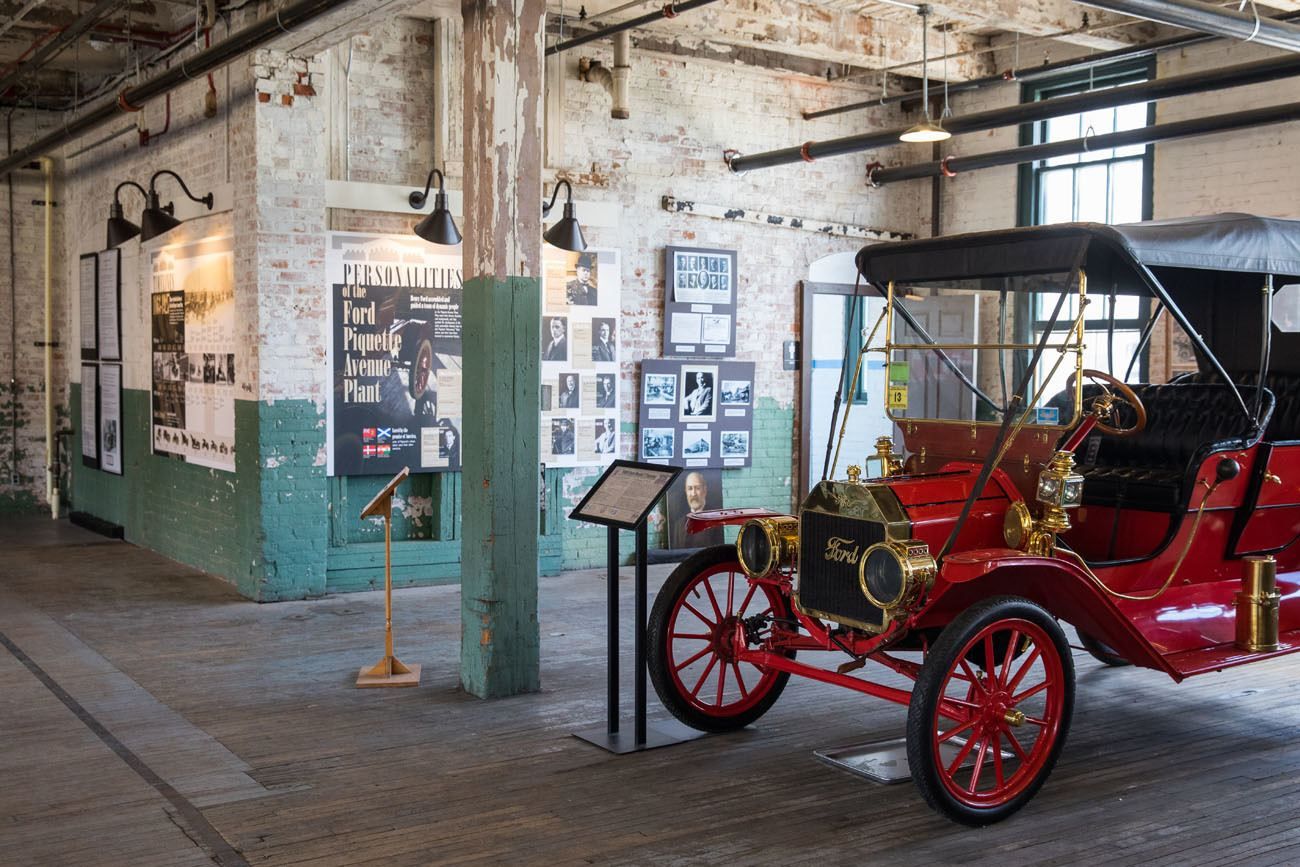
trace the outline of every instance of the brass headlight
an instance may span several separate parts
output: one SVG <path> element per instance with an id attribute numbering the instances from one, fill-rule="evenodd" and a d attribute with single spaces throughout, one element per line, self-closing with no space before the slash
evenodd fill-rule
<path id="1" fill-rule="evenodd" d="M 798 548 L 798 519 L 791 517 L 753 519 L 742 525 L 736 541 L 737 556 L 742 568 L 748 576 L 756 578 L 768 575 L 777 569 L 782 562 L 794 562 Z"/>
<path id="2" fill-rule="evenodd" d="M 1004 535 L 1004 540 L 1008 547 L 1022 550 L 1033 529 L 1033 519 L 1028 507 L 1023 500 L 1018 500 L 1009 507 L 1004 519 L 1003 531 Z"/>
<path id="3" fill-rule="evenodd" d="M 936 565 L 926 543 L 916 540 L 908 540 L 903 542 L 882 542 L 869 546 L 859 562 L 859 580 L 862 591 L 868 600 L 891 616 L 916 602 L 922 592 L 932 584 L 936 571 Z"/>

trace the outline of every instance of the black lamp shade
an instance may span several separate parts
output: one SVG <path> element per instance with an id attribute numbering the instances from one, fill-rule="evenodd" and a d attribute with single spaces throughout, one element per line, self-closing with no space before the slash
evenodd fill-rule
<path id="1" fill-rule="evenodd" d="M 435 209 L 414 227 L 414 233 L 421 238 L 433 244 L 452 246 L 460 244 L 462 237 L 447 206 L 447 195 L 441 192 L 435 196 Z"/>
<path id="2" fill-rule="evenodd" d="M 563 218 L 544 233 L 544 240 L 558 248 L 576 252 L 583 252 L 587 247 L 581 228 L 574 214 L 574 206 L 572 202 L 565 202 Z"/>
<path id="3" fill-rule="evenodd" d="M 177 219 L 159 206 L 155 196 L 150 203 L 150 206 L 143 211 L 141 221 L 140 237 L 142 242 L 162 235 L 180 225 L 182 221 Z"/>
<path id="4" fill-rule="evenodd" d="M 106 239 L 106 249 L 112 249 L 127 241 L 141 233 L 141 228 L 124 218 L 122 205 L 116 201 L 111 205 L 110 216 L 107 222 Z"/>

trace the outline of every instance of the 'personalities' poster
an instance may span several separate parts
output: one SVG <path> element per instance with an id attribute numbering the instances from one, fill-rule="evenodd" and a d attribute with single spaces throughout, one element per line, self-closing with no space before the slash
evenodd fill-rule
<path id="1" fill-rule="evenodd" d="M 416 237 L 330 232 L 327 243 L 326 273 L 330 302 L 330 365 L 333 381 L 328 408 L 328 474 L 333 475 L 393 474 L 408 465 L 413 472 L 459 471 L 461 467 L 462 372 L 461 321 L 462 289 L 462 258 L 459 251 L 448 253 Z"/>
<path id="2" fill-rule="evenodd" d="M 540 460 L 549 467 L 607 465 L 619 456 L 620 358 L 623 339 L 620 327 L 620 259 L 617 251 L 588 249 L 580 254 L 546 246 L 544 256 L 545 277 L 543 290 L 540 405 L 541 411 Z"/>
<path id="3" fill-rule="evenodd" d="M 235 472 L 235 384 L 236 322 L 234 296 L 233 239 L 211 238 L 196 242 L 166 246 L 150 254 L 152 363 L 152 451 L 196 464 L 230 472 Z"/>

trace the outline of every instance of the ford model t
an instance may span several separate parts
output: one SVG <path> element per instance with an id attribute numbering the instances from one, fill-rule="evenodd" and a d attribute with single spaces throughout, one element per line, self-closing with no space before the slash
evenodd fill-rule
<path id="1" fill-rule="evenodd" d="M 1025 805 L 1049 776 L 1066 739 L 1074 702 L 1074 666 L 1061 621 L 1073 626 L 1087 650 L 1103 662 L 1162 670 L 1175 680 L 1300 651 L 1300 221 L 1225 215 L 1119 226 L 1074 223 L 870 246 L 857 255 L 861 297 L 878 293 L 886 300 L 879 319 L 864 318 L 860 346 L 847 351 L 840 392 L 856 396 L 864 370 L 884 371 L 885 405 L 901 443 L 882 436 L 874 453 L 838 472 L 838 444 L 830 442 L 822 477 L 792 516 L 754 508 L 698 513 L 688 519 L 691 533 L 720 524 L 740 524 L 735 545 L 704 549 L 676 568 L 659 593 L 649 622 L 650 674 L 662 702 L 681 721 L 708 732 L 741 728 L 768 711 L 793 673 L 907 705 L 907 755 L 913 778 L 928 804 L 955 821 L 978 826 L 1003 819 Z M 1163 317 L 1198 365 L 1166 384 L 1138 384 L 1152 332 Z M 910 692 L 861 675 L 867 662 L 913 680 Z M 940 335 L 933 310 L 958 319 Z M 827 667 L 810 664 L 810 650 L 833 654 Z"/>

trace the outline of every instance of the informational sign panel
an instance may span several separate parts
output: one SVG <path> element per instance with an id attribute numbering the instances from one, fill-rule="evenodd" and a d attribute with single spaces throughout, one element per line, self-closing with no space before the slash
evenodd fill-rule
<path id="1" fill-rule="evenodd" d="M 234 295 L 233 239 L 226 237 L 164 247 L 150 254 L 152 370 L 152 452 L 224 471 L 235 472 L 236 315 Z"/>
<path id="2" fill-rule="evenodd" d="M 735 356 L 737 255 L 734 251 L 701 248 L 667 247 L 665 253 L 665 304 L 664 355 L 730 358 Z"/>
<path id="3" fill-rule="evenodd" d="M 462 258 L 459 251 L 449 253 L 414 236 L 330 232 L 327 239 L 326 280 L 330 301 L 330 367 L 334 380 L 327 408 L 329 475 L 392 475 L 406 466 L 413 472 L 444 472 L 461 470 L 462 368 Z"/>
<path id="4" fill-rule="evenodd" d="M 122 364 L 101 363 L 99 367 L 99 420 L 98 429 L 100 469 L 106 472 L 119 475 L 123 475 L 123 461 L 121 397 Z"/>
<path id="5" fill-rule="evenodd" d="M 642 461 L 679 463 L 688 467 L 747 467 L 752 463 L 753 381 L 755 366 L 753 362 L 723 361 L 713 363 L 664 359 L 648 359 L 642 363 L 642 392 L 640 405 L 638 454 Z"/>
<path id="6" fill-rule="evenodd" d="M 545 271 L 541 349 L 540 429 L 541 463 L 562 467 L 605 465 L 616 459 L 619 451 L 620 359 L 622 354 L 620 257 L 618 251 L 589 249 L 579 254 L 547 246 L 544 255 Z"/>
<path id="7" fill-rule="evenodd" d="M 84 465 L 93 468 L 99 468 L 98 429 L 98 365 L 82 363 L 81 368 L 81 389 L 80 393 L 81 415 L 81 439 L 82 461 Z"/>
<path id="8" fill-rule="evenodd" d="M 121 249 L 104 250 L 98 254 L 97 302 L 98 355 L 100 361 L 121 361 L 121 319 L 120 306 L 121 298 L 120 265 Z"/>
<path id="9" fill-rule="evenodd" d="M 626 529 L 634 529 L 645 520 L 647 515 L 681 471 L 680 467 L 651 465 L 616 459 L 569 515 L 569 518 Z"/>
<path id="10" fill-rule="evenodd" d="M 80 255 L 78 274 L 78 304 L 81 359 L 86 360 L 96 360 L 98 356 L 98 328 L 97 323 L 98 301 L 97 294 L 98 258 L 95 253 Z"/>

